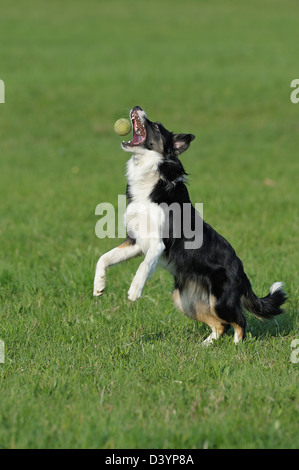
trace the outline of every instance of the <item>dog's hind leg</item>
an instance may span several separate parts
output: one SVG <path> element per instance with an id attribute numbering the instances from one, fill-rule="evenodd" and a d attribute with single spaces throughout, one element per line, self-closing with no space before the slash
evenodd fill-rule
<path id="1" fill-rule="evenodd" d="M 227 297 L 223 296 L 217 299 L 215 306 L 215 313 L 224 320 L 225 323 L 233 326 L 234 330 L 234 343 L 236 344 L 245 338 L 246 320 L 243 314 L 239 296 L 231 292 Z"/>
<path id="2" fill-rule="evenodd" d="M 220 322 L 209 323 L 205 322 L 212 328 L 212 333 L 201 343 L 206 346 L 207 346 L 211 344 L 214 340 L 216 340 L 226 333 L 230 326 L 231 325 L 224 324 Z"/>
<path id="3" fill-rule="evenodd" d="M 237 323 L 232 323 L 232 325 L 234 329 L 234 342 L 236 345 L 239 341 L 244 340 L 245 336 L 246 320 L 243 314 L 241 312 L 238 316 L 238 318 Z"/>
<path id="4" fill-rule="evenodd" d="M 142 251 L 138 244 L 131 238 L 127 238 L 124 242 L 117 247 L 113 249 L 101 256 L 97 263 L 95 276 L 94 281 L 94 286 L 93 295 L 98 296 L 102 295 L 104 291 L 106 282 L 106 273 L 109 267 L 142 254 Z"/>
<path id="5" fill-rule="evenodd" d="M 201 343 L 207 346 L 224 334 L 229 329 L 230 325 L 220 319 L 216 313 L 214 307 L 215 303 L 215 299 L 213 296 L 203 295 L 204 294 L 199 295 L 200 289 L 196 284 L 191 285 L 191 282 L 182 293 L 176 288 L 173 293 L 173 299 L 175 304 L 180 311 L 186 315 L 198 321 L 200 321 L 206 324 L 212 329 L 212 333 Z"/>
<path id="6" fill-rule="evenodd" d="M 219 317 L 216 311 L 215 307 L 217 300 L 213 295 L 209 295 L 209 306 L 210 308 L 209 315 L 205 315 L 201 320 L 208 325 L 212 329 L 212 333 L 201 343 L 204 345 L 209 345 L 215 340 L 216 340 L 226 333 L 231 326 L 224 320 Z"/>

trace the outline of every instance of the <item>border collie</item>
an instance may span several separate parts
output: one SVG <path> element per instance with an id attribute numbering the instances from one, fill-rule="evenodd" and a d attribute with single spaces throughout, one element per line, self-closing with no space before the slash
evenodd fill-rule
<path id="1" fill-rule="evenodd" d="M 128 238 L 117 247 L 100 257 L 97 263 L 94 284 L 94 296 L 99 296 L 104 293 L 107 269 L 111 266 L 134 257 L 144 254 L 144 259 L 139 266 L 128 291 L 128 300 L 135 301 L 141 297 L 146 280 L 156 267 L 158 262 L 174 276 L 173 300 L 178 309 L 189 317 L 207 324 L 213 330 L 203 344 L 209 344 L 222 335 L 233 325 L 234 331 L 234 342 L 237 343 L 245 337 L 246 321 L 241 309 L 246 309 L 260 319 L 270 319 L 282 313 L 281 306 L 286 301 L 286 294 L 282 291 L 282 282 L 275 282 L 270 288 L 269 295 L 259 299 L 254 293 L 241 261 L 230 244 L 202 219 L 191 203 L 186 185 L 185 171 L 178 157 L 183 152 L 187 150 L 191 142 L 196 137 L 192 134 L 172 134 L 160 122 L 151 122 L 141 107 L 135 106 L 130 113 L 134 136 L 130 142 L 122 142 L 122 150 L 133 154 L 127 163 L 127 193 L 128 203 L 125 218 Z M 166 221 L 165 207 L 175 203 L 183 209 L 186 205 L 190 207 L 190 219 L 192 227 L 196 227 L 196 220 L 201 220 L 201 242 L 198 247 L 186 248 L 187 238 L 179 223 L 183 219 L 172 217 L 170 210 Z M 168 225 L 167 235 L 164 229 Z"/>

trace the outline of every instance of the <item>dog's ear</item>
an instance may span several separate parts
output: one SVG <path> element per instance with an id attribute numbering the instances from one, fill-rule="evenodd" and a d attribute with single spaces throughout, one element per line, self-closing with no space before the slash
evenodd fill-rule
<path id="1" fill-rule="evenodd" d="M 173 137 L 173 146 L 175 154 L 176 155 L 178 155 L 182 153 L 187 150 L 190 144 L 195 138 L 196 137 L 192 134 L 185 134 L 179 133 L 181 134 L 175 134 Z"/>

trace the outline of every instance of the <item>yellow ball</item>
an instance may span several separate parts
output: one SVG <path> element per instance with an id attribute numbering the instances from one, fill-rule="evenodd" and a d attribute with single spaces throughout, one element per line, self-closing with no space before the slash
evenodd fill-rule
<path id="1" fill-rule="evenodd" d="M 131 130 L 131 124 L 129 120 L 125 118 L 121 118 L 116 121 L 114 125 L 114 131 L 119 135 L 124 136 L 128 134 Z"/>

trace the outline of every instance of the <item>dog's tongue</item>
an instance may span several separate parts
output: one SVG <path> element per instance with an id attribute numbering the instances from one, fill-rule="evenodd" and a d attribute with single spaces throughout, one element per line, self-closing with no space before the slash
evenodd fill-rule
<path id="1" fill-rule="evenodd" d="M 132 141 L 130 142 L 135 145 L 136 145 L 142 142 L 143 138 L 141 135 L 138 135 L 134 132 Z"/>

